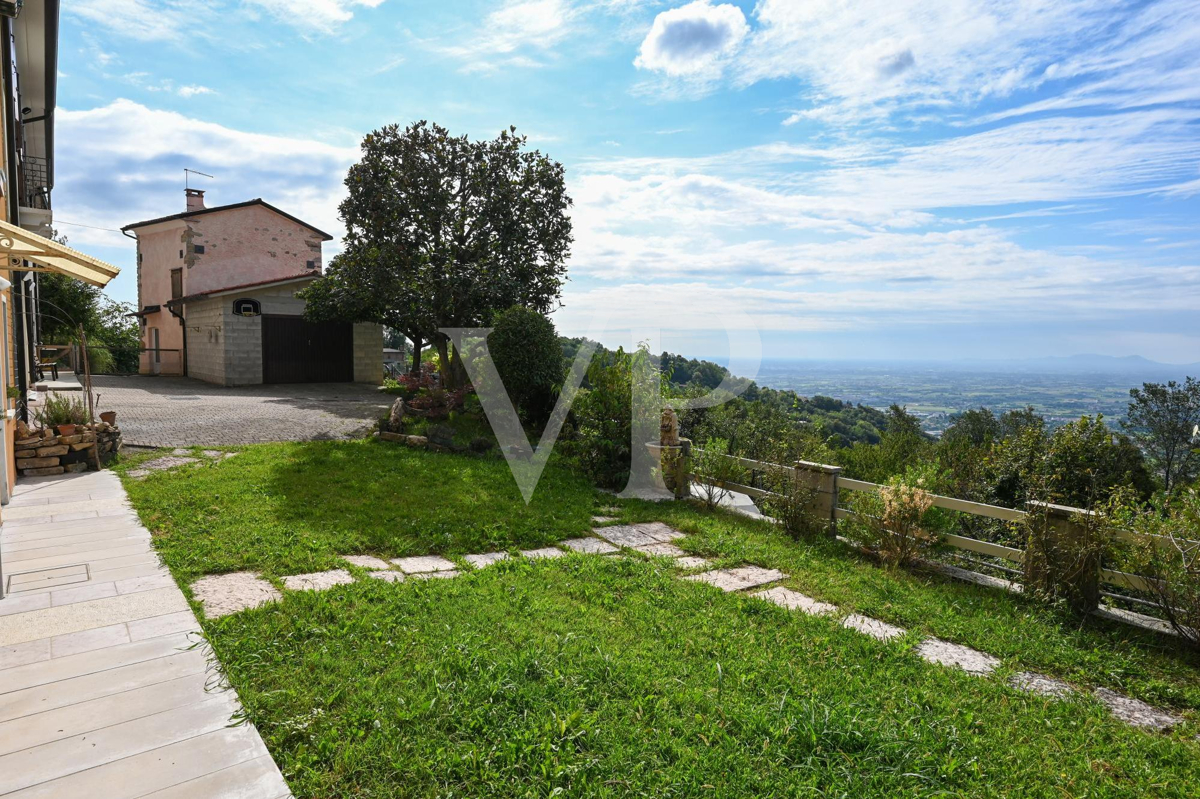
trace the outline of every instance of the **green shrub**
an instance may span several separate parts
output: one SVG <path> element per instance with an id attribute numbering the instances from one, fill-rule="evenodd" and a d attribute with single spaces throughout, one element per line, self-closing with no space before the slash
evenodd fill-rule
<path id="1" fill-rule="evenodd" d="M 917 560 L 939 540 L 930 517 L 933 498 L 930 490 L 936 479 L 929 468 L 911 468 L 903 474 L 894 476 L 876 490 L 859 492 L 851 503 L 854 514 L 840 528 L 849 539 L 875 552 L 884 563 L 893 566 L 907 565 Z"/>
<path id="2" fill-rule="evenodd" d="M 521 306 L 513 306 L 495 317 L 492 331 L 488 338 L 488 348 L 503 383 L 520 416 L 528 422 L 544 423 L 552 412 L 565 376 L 565 362 L 561 345 L 554 327 L 550 320 L 537 312 Z"/>
<path id="3" fill-rule="evenodd" d="M 87 407 L 81 398 L 71 397 L 61 393 L 49 393 L 40 409 L 36 412 L 36 420 L 44 426 L 52 428 L 60 425 L 71 424 L 85 424 L 88 420 Z"/>
<path id="4" fill-rule="evenodd" d="M 809 540 L 828 532 L 828 521 L 820 519 L 814 511 L 818 492 L 816 487 L 798 480 L 795 472 L 789 469 L 782 469 L 776 472 L 766 474 L 765 485 L 772 493 L 760 503 L 764 514 L 776 520 L 787 534 L 795 540 Z"/>
<path id="5" fill-rule="evenodd" d="M 743 470 L 736 459 L 728 455 L 730 447 L 728 440 L 717 438 L 709 438 L 701 449 L 692 449 L 692 471 L 700 478 L 693 482 L 708 509 L 715 509 L 730 493 L 722 484 L 740 482 Z"/>
<path id="6" fill-rule="evenodd" d="M 588 388 L 581 390 L 574 401 L 571 416 L 572 427 L 562 442 L 564 450 L 584 473 L 601 487 L 619 489 L 624 487 L 629 478 L 631 458 L 631 417 L 633 356 L 619 349 L 614 353 L 602 354 L 593 359 L 586 376 Z"/>

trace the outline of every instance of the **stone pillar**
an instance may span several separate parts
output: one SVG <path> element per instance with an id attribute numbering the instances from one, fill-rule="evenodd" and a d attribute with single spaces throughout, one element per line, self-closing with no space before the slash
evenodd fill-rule
<path id="1" fill-rule="evenodd" d="M 1083 614 L 1095 610 L 1099 605 L 1102 544 L 1098 539 L 1098 517 L 1095 512 L 1038 501 L 1027 501 L 1029 530 L 1023 567 L 1026 590 L 1048 597 L 1065 599 L 1074 611 Z"/>
<path id="2" fill-rule="evenodd" d="M 816 490 L 811 506 L 812 512 L 816 519 L 827 524 L 830 535 L 836 535 L 836 509 L 838 505 L 838 479 L 842 469 L 840 467 L 803 461 L 797 461 L 794 468 L 796 484 L 799 488 Z"/>

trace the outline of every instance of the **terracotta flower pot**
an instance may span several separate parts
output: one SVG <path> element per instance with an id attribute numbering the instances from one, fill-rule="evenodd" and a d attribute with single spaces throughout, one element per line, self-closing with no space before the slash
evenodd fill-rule
<path id="1" fill-rule="evenodd" d="M 76 426 L 75 424 L 63 424 L 56 427 L 57 431 L 60 436 L 71 436 L 75 434 Z"/>
<path id="2" fill-rule="evenodd" d="M 116 411 L 107 411 L 100 413 L 100 420 L 110 425 L 114 425 L 116 423 L 117 413 Z"/>

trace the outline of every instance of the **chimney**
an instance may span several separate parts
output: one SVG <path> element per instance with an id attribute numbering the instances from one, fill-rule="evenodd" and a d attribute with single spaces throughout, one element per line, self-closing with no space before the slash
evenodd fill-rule
<path id="1" fill-rule="evenodd" d="M 185 189 L 186 201 L 186 210 L 189 212 L 202 210 L 205 208 L 204 199 L 204 191 L 196 189 L 188 188 Z"/>

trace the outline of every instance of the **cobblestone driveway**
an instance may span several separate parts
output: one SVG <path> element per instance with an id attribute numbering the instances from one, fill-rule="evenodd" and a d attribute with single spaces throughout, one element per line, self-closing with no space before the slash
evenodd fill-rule
<path id="1" fill-rule="evenodd" d="M 97 410 L 116 410 L 125 445 L 142 446 L 236 445 L 266 442 L 345 438 L 365 429 L 386 413 L 392 398 L 370 386 L 355 384 L 310 384 L 222 387 L 187 378 L 159 376 L 97 376 L 93 380 L 98 399 Z"/>

